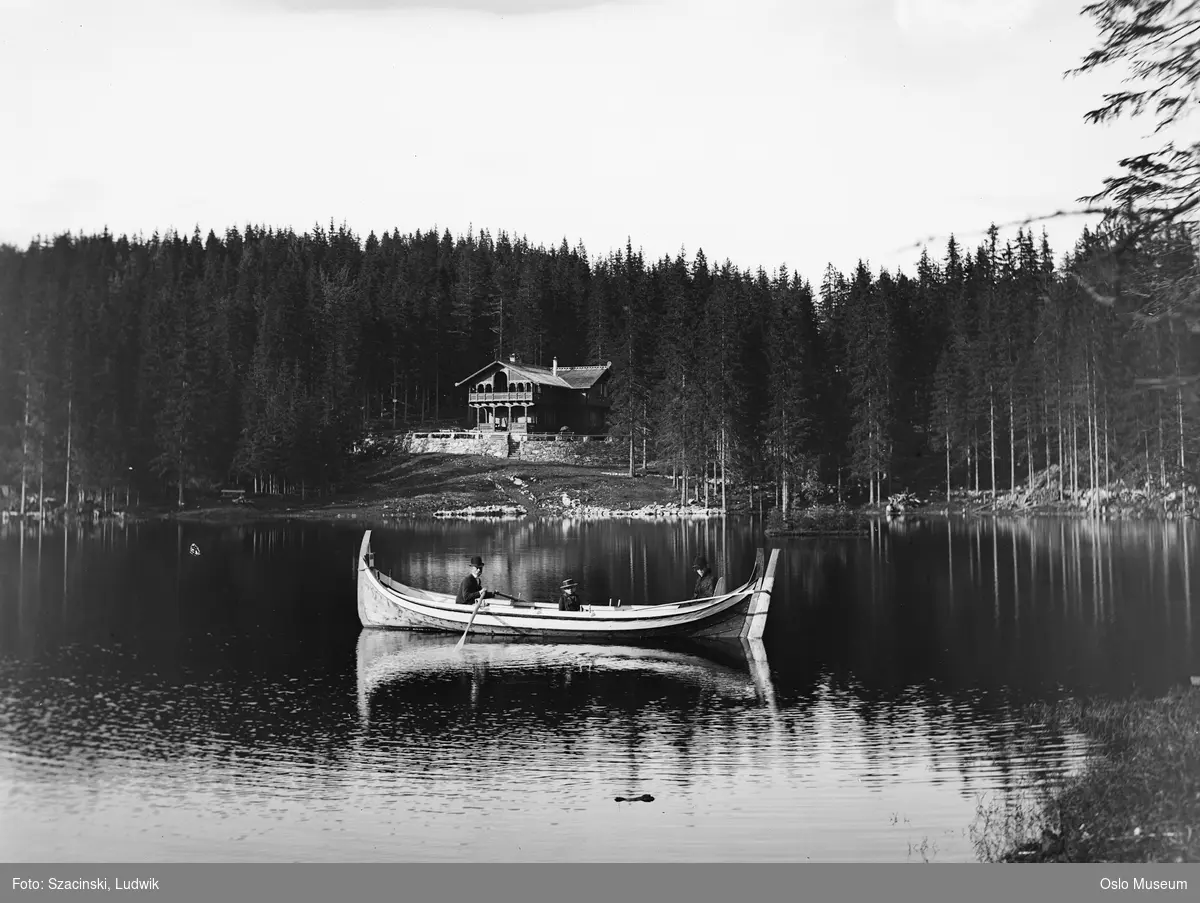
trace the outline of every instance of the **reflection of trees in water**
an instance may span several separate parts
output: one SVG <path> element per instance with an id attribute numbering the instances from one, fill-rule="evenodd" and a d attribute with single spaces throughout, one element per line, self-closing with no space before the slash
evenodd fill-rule
<path id="1" fill-rule="evenodd" d="M 849 668 L 868 682 L 900 685 L 936 678 L 950 684 L 1052 690 L 1061 683 L 1082 690 L 1128 690 L 1132 683 L 1159 693 L 1184 677 L 1193 660 L 1191 573 L 1200 553 L 1196 528 L 1191 524 L 999 519 L 995 521 L 934 519 L 888 525 L 863 539 L 792 544 L 784 552 L 786 597 L 798 603 L 773 608 L 767 638 L 774 651 L 813 656 L 835 669 Z"/>
<path id="2" fill-rule="evenodd" d="M 766 641 L 788 659 L 808 657 L 833 669 L 852 668 L 870 683 L 906 684 L 934 678 L 965 685 L 1127 687 L 1130 681 L 1160 690 L 1194 661 L 1191 572 L 1198 565 L 1197 530 L 1191 523 L 1009 518 L 903 521 L 875 525 L 871 535 L 852 539 L 795 539 L 784 542 Z M 351 629 L 355 618 L 350 600 L 360 526 L 271 524 L 210 527 L 202 524 L 122 524 L 110 521 L 64 528 L 12 523 L 0 526 L 0 581 L 11 604 L 0 603 L 1 648 L 31 650 L 66 635 L 90 640 L 101 622 L 121 636 L 144 628 L 166 643 L 172 617 L 178 637 L 195 628 L 250 631 L 268 628 L 290 642 L 306 634 L 305 625 Z M 735 579 L 748 572 L 756 539 L 746 526 L 715 520 L 657 523 L 592 521 L 479 524 L 433 521 L 384 529 L 375 537 L 379 563 L 401 580 L 454 590 L 468 554 L 486 554 L 492 579 L 525 595 L 552 597 L 564 572 L 583 575 L 590 598 L 663 599 L 687 596 L 692 582 L 689 557 L 699 550 L 731 560 Z M 193 540 L 203 550 L 199 559 L 186 554 Z M 47 552 L 61 536 L 63 552 Z"/>
<path id="3" fill-rule="evenodd" d="M 847 582 L 850 577 L 850 557 L 848 551 L 849 543 L 860 543 L 860 540 L 813 539 L 793 540 L 782 547 L 778 566 L 781 574 L 787 574 L 787 581 L 791 592 L 787 598 L 795 604 L 811 604 L 825 599 L 841 597 L 848 591 Z M 791 609 L 789 605 L 774 606 L 774 599 L 770 618 L 775 619 L 781 609 Z"/>
<path id="4" fill-rule="evenodd" d="M 864 688 L 827 681 L 817 688 L 810 705 L 801 711 L 789 709 L 782 714 L 789 722 L 784 732 L 791 738 L 808 738 L 808 749 L 796 748 L 798 758 L 810 758 L 823 736 L 830 741 L 826 760 L 843 763 L 865 786 L 882 788 L 898 782 L 958 783 L 962 794 L 969 797 L 987 790 L 1016 791 L 1032 782 L 1058 780 L 1078 764 L 1083 742 L 1077 737 L 1064 737 L 1022 722 L 1019 706 L 1006 702 L 952 697 L 927 688 L 913 688 L 898 695 L 866 695 Z"/>
<path id="5" fill-rule="evenodd" d="M 120 610 L 124 599 L 114 592 L 94 591 L 95 586 L 107 588 L 119 582 L 137 556 L 131 547 L 136 545 L 137 526 L 111 521 L 65 524 L 15 523 L 0 524 L 0 648 L 26 657 L 55 640 L 54 630 L 86 618 L 95 621 L 114 616 L 126 625 L 132 620 Z M 152 561 L 145 561 L 146 576 L 153 580 L 157 578 Z"/>
<path id="6" fill-rule="evenodd" d="M 799 773 L 831 762 L 881 782 L 919 762 L 969 788 L 1057 774 L 1069 756 L 1070 740 L 1017 728 L 1014 707 L 1068 689 L 1160 680 L 1191 659 L 1191 572 L 1196 563 L 1197 529 L 1189 523 L 1000 520 L 921 523 L 897 532 L 888 524 L 863 539 L 786 541 L 767 636 L 780 712 L 775 718 L 753 702 L 674 678 L 636 673 L 554 671 L 433 678 L 385 691 L 385 712 L 411 733 L 372 725 L 365 750 L 395 754 L 395 743 L 411 743 L 433 772 L 472 744 L 488 744 L 494 762 L 521 748 L 542 762 L 578 755 L 621 759 L 634 780 L 649 757 L 672 762 L 685 782 L 750 761 Z M 358 527 L 129 525 L 110 523 L 39 531 L 36 525 L 0 527 L 0 647 L 18 658 L 4 679 L 16 687 L 4 742 L 54 761 L 69 756 L 99 771 L 121 755 L 148 761 L 237 763 L 276 756 L 334 772 L 347 767 L 356 721 L 346 685 L 354 681 L 346 650 L 357 634 L 351 567 L 362 535 Z M 721 522 L 627 525 L 580 522 L 564 534 L 558 524 L 450 525 L 419 542 L 410 527 L 378 533 L 378 550 L 457 581 L 459 564 L 473 552 L 513 564 L 514 580 L 553 582 L 572 562 L 596 567 L 611 578 L 614 596 L 631 587 L 690 590 L 689 557 L 702 548 L 715 558 Z M 753 536 L 739 533 L 724 546 L 734 562 L 753 554 Z M 186 554 L 192 540 L 203 550 L 199 559 Z M 56 649 L 78 643 L 69 657 Z"/>

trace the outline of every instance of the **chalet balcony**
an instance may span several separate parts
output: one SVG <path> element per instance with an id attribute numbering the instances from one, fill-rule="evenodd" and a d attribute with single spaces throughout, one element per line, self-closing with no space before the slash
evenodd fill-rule
<path id="1" fill-rule="evenodd" d="M 534 400 L 534 393 L 529 391 L 480 392 L 472 389 L 469 393 L 469 404 L 498 404 L 529 403 Z"/>

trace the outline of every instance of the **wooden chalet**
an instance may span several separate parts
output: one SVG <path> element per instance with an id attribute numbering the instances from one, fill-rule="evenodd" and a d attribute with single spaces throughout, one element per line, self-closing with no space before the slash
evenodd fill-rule
<path id="1" fill-rule="evenodd" d="M 468 406 L 473 412 L 473 426 L 479 429 L 521 433 L 558 432 L 565 428 L 580 434 L 599 434 L 605 431 L 607 413 L 611 405 L 609 398 L 611 361 L 601 366 L 561 367 L 555 358 L 550 368 L 519 363 L 513 355 L 507 362 L 494 361 L 458 383 L 455 388 L 468 385 Z"/>

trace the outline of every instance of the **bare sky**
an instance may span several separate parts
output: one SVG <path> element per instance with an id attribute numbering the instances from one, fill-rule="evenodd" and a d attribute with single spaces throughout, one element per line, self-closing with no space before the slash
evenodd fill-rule
<path id="1" fill-rule="evenodd" d="M 911 272 L 918 254 L 911 246 L 929 237 L 938 257 L 951 231 L 973 245 L 987 225 L 1075 206 L 1074 198 L 1096 191 L 1121 157 L 1148 147 L 1149 124 L 1087 125 L 1082 119 L 1116 78 L 1063 79 L 1095 40 L 1093 26 L 1066 0 L 479 0 L 0 0 L 0 241 L 24 245 L 34 236 L 70 231 L 159 232 L 260 224 L 305 229 L 334 220 L 359 231 L 504 228 L 540 245 L 582 241 L 593 256 L 624 245 L 627 236 L 651 258 L 703 248 L 710 261 L 771 270 L 786 263 L 817 284 L 828 261 L 847 271 L 858 259 Z M 1072 218 L 1047 224 L 1056 252 L 1068 250 L 1084 221 Z"/>

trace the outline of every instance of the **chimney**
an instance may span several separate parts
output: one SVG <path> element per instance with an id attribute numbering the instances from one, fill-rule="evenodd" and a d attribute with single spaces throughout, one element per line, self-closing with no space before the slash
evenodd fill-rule
<path id="1" fill-rule="evenodd" d="M 557 359 L 556 357 L 552 359 L 552 375 L 557 375 Z"/>

